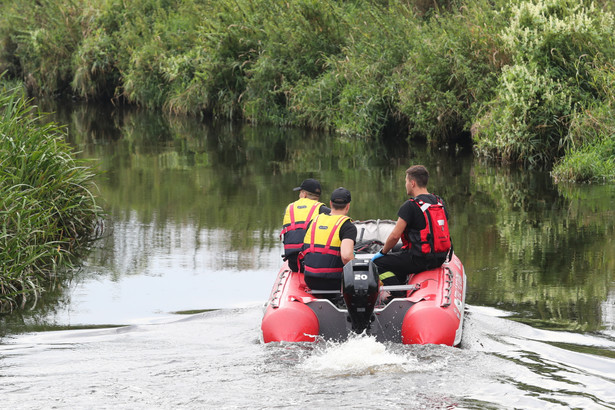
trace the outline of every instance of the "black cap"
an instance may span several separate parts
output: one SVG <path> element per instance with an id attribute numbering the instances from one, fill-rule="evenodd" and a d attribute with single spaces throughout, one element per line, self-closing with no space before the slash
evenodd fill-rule
<path id="1" fill-rule="evenodd" d="M 351 196 L 350 191 L 345 188 L 341 187 L 339 187 L 332 192 L 331 197 L 331 202 L 332 202 L 336 204 L 343 205 L 347 204 L 351 202 Z"/>
<path id="2" fill-rule="evenodd" d="M 319 182 L 317 180 L 313 179 L 307 179 L 302 182 L 300 186 L 293 189 L 295 191 L 304 190 L 314 194 L 320 195 L 321 193 L 321 186 Z"/>

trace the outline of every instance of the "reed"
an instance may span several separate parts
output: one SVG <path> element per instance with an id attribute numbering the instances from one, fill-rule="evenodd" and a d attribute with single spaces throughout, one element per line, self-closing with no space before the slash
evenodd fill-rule
<path id="1" fill-rule="evenodd" d="M 5 311 L 34 302 L 64 268 L 72 266 L 75 257 L 81 253 L 94 236 L 100 232 L 102 211 L 91 191 L 95 171 L 84 163 L 74 158 L 74 153 L 64 141 L 65 133 L 63 128 L 48 121 L 25 97 L 23 91 L 2 87 L 0 94 L 0 311 Z"/>

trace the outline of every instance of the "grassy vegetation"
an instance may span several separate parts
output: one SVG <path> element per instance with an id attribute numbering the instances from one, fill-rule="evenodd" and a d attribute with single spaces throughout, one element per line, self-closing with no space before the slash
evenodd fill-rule
<path id="1" fill-rule="evenodd" d="M 73 158 L 71 149 L 65 142 L 63 129 L 52 123 L 45 122 L 45 116 L 39 113 L 27 100 L 21 88 L 13 89 L 0 82 L 0 312 L 9 310 L 37 299 L 45 288 L 54 281 L 59 270 L 71 265 L 71 258 L 79 253 L 92 237 L 98 223 L 101 211 L 90 191 L 94 171 Z"/>
<path id="2" fill-rule="evenodd" d="M 426 139 L 436 146 L 452 145 L 461 138 L 472 138 L 476 154 L 499 161 L 551 167 L 555 163 L 557 180 L 615 180 L 612 167 L 607 164 L 598 171 L 577 165 L 591 151 L 597 159 L 609 158 L 608 122 L 594 128 L 592 139 L 579 125 L 592 122 L 591 112 L 607 113 L 613 105 L 613 95 L 608 86 L 615 54 L 615 21 L 612 2 L 581 0 L 347 0 L 300 0 L 291 2 L 275 0 L 122 0 L 50 1 L 6 0 L 0 6 L 0 67 L 27 84 L 29 92 L 37 94 L 68 93 L 86 99 L 110 99 L 171 112 L 331 130 L 346 137 L 377 143 L 393 134 L 401 137 Z"/>
<path id="3" fill-rule="evenodd" d="M 556 181 L 589 182 L 615 182 L 615 108 L 613 104 L 615 100 L 615 66 L 605 65 L 594 71 L 592 82 L 604 98 L 580 112 L 575 113 L 570 123 L 569 134 L 571 142 L 568 146 L 566 155 L 557 161 L 553 168 L 552 174 Z"/>
<path id="4" fill-rule="evenodd" d="M 550 163 L 575 147 L 579 147 L 578 135 L 571 128 L 572 120 L 585 112 L 588 108 L 612 103 L 611 96 L 599 88 L 595 80 L 596 72 L 608 65 L 615 59 L 615 48 L 611 42 L 615 33 L 615 23 L 612 15 L 588 3 L 569 0 L 520 1 L 510 8 L 509 28 L 501 35 L 505 46 L 512 58 L 511 63 L 503 68 L 498 80 L 495 98 L 488 102 L 485 113 L 475 123 L 475 139 L 477 151 L 487 156 L 498 157 L 506 161 L 525 161 L 531 163 Z"/>

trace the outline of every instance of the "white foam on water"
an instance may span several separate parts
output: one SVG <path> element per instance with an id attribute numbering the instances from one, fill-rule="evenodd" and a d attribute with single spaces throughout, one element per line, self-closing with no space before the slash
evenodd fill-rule
<path id="1" fill-rule="evenodd" d="M 409 360 L 413 359 L 387 350 L 385 344 L 379 342 L 373 337 L 363 335 L 354 337 L 342 343 L 328 342 L 324 349 L 315 352 L 304 361 L 300 366 L 305 371 L 332 374 L 372 374 L 378 372 L 394 372 L 403 371 Z"/>

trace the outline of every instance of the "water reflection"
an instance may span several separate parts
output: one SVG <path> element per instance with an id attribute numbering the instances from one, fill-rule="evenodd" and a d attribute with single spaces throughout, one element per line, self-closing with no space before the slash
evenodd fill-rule
<path id="1" fill-rule="evenodd" d="M 283 208 L 297 197 L 291 189 L 308 176 L 321 180 L 326 196 L 341 184 L 353 192 L 350 214 L 354 219 L 395 218 L 399 205 L 405 200 L 404 171 L 411 164 L 424 163 L 432 173 L 429 189 L 445 198 L 452 214 L 451 228 L 456 252 L 464 262 L 468 276 L 468 304 L 495 306 L 514 312 L 516 319 L 537 327 L 589 331 L 614 327 L 615 246 L 610 240 L 614 235 L 615 215 L 611 205 L 615 197 L 615 186 L 553 186 L 547 173 L 481 164 L 466 152 L 430 150 L 421 145 L 377 146 L 358 140 L 347 140 L 308 131 L 226 123 L 216 124 L 136 110 L 113 110 L 103 107 L 62 105 L 55 108 L 57 121 L 69 124 L 69 138 L 84 157 L 95 159 L 104 173 L 97 184 L 109 215 L 107 237 L 97 244 L 84 269 L 66 287 L 71 290 L 73 315 L 77 297 L 92 298 L 92 277 L 110 287 L 132 277 L 166 278 L 115 291 L 130 294 L 117 297 L 119 306 L 154 286 L 164 290 L 155 294 L 158 300 L 142 308 L 149 312 L 230 307 L 245 300 L 264 300 L 280 262 L 278 236 Z M 252 294 L 232 296 L 230 305 L 215 295 L 216 289 L 223 289 L 229 282 L 242 284 Z M 184 287 L 163 294 L 173 280 Z M 85 314 L 79 320 L 90 321 Z"/>
<path id="2" fill-rule="evenodd" d="M 476 189 L 485 193 L 485 205 L 499 211 L 490 213 L 489 225 L 482 227 L 495 236 L 483 243 L 493 245 L 492 249 L 482 256 L 491 258 L 489 263 L 476 271 L 476 280 L 472 281 L 470 292 L 481 292 L 482 304 L 502 307 L 517 312 L 519 319 L 535 326 L 583 331 L 599 329 L 603 326 L 612 327 L 613 323 L 600 314 L 600 302 L 605 301 L 615 279 L 615 245 L 606 239 L 614 236 L 615 214 L 611 206 L 615 193 L 614 186 L 567 186 L 553 187 L 547 174 L 505 171 L 476 164 L 474 168 L 476 173 Z"/>

